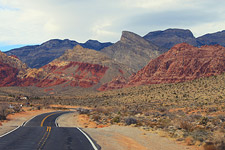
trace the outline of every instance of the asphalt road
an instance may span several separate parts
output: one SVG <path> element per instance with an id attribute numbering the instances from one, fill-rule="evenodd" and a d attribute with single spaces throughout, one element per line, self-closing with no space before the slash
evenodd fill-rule
<path id="1" fill-rule="evenodd" d="M 78 128 L 70 128 L 58 127 L 55 121 L 57 117 L 65 113 L 70 113 L 68 112 L 54 112 L 50 113 L 46 113 L 35 117 L 14 131 L 0 138 L 0 150 L 95 150 L 97 149 L 92 141 L 83 131 Z"/>

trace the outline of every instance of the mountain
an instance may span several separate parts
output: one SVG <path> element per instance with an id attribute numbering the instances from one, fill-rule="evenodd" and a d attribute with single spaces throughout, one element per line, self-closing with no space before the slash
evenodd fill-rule
<path id="1" fill-rule="evenodd" d="M 175 45 L 181 43 L 187 43 L 194 46 L 197 46 L 197 42 L 195 38 L 190 30 L 178 29 L 169 29 L 162 31 L 158 31 L 150 32 L 146 35 L 143 38 L 155 44 L 160 47 L 164 48 L 164 49 L 168 50 L 174 46 Z"/>
<path id="2" fill-rule="evenodd" d="M 89 49 L 84 48 L 78 45 L 72 49 L 68 50 L 61 56 L 48 64 L 44 66 L 39 69 L 28 69 L 26 73 L 24 74 L 23 78 L 36 78 L 39 82 L 34 86 L 41 87 L 48 87 L 60 85 L 64 87 L 70 86 L 75 87 L 89 88 L 91 87 L 100 86 L 100 85 L 110 81 L 114 78 L 119 76 L 126 77 L 132 74 L 131 69 L 110 59 L 110 58 L 103 54 L 97 51 Z"/>
<path id="3" fill-rule="evenodd" d="M 209 46 L 195 47 L 185 43 L 181 43 L 176 45 L 167 52 L 161 55 L 157 58 L 150 61 L 144 68 L 140 70 L 135 74 L 134 73 L 125 84 L 123 79 L 122 81 L 119 80 L 115 81 L 115 80 L 112 81 L 103 85 L 98 89 L 102 91 L 110 89 L 115 89 L 115 86 L 120 87 L 124 87 L 141 85 L 148 84 L 174 83 L 187 81 L 192 80 L 203 77 L 213 76 L 225 72 L 225 48 L 219 45 Z M 114 83 L 120 84 L 118 85 Z"/>
<path id="4" fill-rule="evenodd" d="M 98 50 L 98 51 L 104 48 L 112 45 L 113 43 L 110 42 L 102 43 L 96 40 L 88 40 L 88 41 L 82 44 L 81 42 L 80 45 L 85 48 L 91 49 Z"/>
<path id="5" fill-rule="evenodd" d="M 7 55 L 16 55 L 22 62 L 26 63 L 29 67 L 34 68 L 39 68 L 49 63 L 55 59 L 63 55 L 66 50 L 71 49 L 78 44 L 80 44 L 78 42 L 66 39 L 65 40 L 53 39 L 52 39 L 40 45 L 27 46 L 11 50 L 6 52 Z M 85 47 L 94 49 L 99 50 L 105 47 L 110 45 L 112 43 L 101 43 L 97 41 L 91 40 L 90 40 L 85 43 L 82 44 Z"/>
<path id="6" fill-rule="evenodd" d="M 160 52 L 158 47 L 150 42 L 146 41 L 145 39 L 138 35 L 134 33 L 126 31 L 123 31 L 122 34 L 120 41 L 119 41 L 112 45 L 101 50 L 101 52 L 106 54 L 106 55 L 119 62 L 126 65 L 131 68 L 132 68 L 135 73 L 137 71 L 146 65 L 149 61 L 149 60 L 159 56 Z"/>
<path id="7" fill-rule="evenodd" d="M 200 37 L 197 38 L 197 40 L 199 44 L 199 46 L 206 45 L 213 45 L 217 44 L 221 45 L 225 47 L 225 30 L 218 32 L 204 35 Z"/>
<path id="8" fill-rule="evenodd" d="M 27 64 L 22 63 L 16 56 L 8 56 L 4 53 L 0 52 L 0 86 L 28 86 L 30 82 L 34 83 L 37 81 L 34 79 L 29 77 L 25 79 L 21 78 L 19 77 L 24 74 L 28 68 L 26 65 Z"/>

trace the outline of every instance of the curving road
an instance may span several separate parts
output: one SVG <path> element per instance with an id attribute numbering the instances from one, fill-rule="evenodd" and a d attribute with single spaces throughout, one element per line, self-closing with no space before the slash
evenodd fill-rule
<path id="1" fill-rule="evenodd" d="M 91 140 L 81 129 L 77 128 L 69 128 L 59 127 L 56 123 L 56 118 L 65 113 L 71 113 L 69 112 L 50 112 L 52 113 L 47 113 L 39 115 L 35 117 L 14 131 L 2 137 L 0 137 L 0 150 L 97 150 L 96 146 L 94 144 Z"/>

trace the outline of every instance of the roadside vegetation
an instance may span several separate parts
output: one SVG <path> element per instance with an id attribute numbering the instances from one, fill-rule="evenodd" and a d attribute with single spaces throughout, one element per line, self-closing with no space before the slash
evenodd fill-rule
<path id="1" fill-rule="evenodd" d="M 198 79 L 193 81 L 183 83 L 154 85 L 134 87 L 124 89 L 102 92 L 85 94 L 80 94 L 76 96 L 64 95 L 59 95 L 55 94 L 50 96 L 44 96 L 38 95 L 38 98 L 30 96 L 29 100 L 18 100 L 25 103 L 29 101 L 30 105 L 46 105 L 55 104 L 66 105 L 87 106 L 93 109 L 78 111 L 82 114 L 86 115 L 98 124 L 112 124 L 138 127 L 148 131 L 157 133 L 163 136 L 174 138 L 178 141 L 182 141 L 190 145 L 194 145 L 200 147 L 204 147 L 205 150 L 225 150 L 225 74 L 221 74 L 221 75 Z M 5 95 L 9 101 L 15 101 L 12 97 L 8 96 L 6 91 Z"/>

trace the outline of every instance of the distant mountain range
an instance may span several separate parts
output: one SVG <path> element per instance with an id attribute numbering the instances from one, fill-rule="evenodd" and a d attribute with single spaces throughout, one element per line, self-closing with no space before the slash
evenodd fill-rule
<path id="1" fill-rule="evenodd" d="M 210 34 L 207 34 L 197 38 L 194 37 L 192 32 L 190 30 L 178 29 L 169 29 L 162 31 L 158 31 L 150 32 L 146 35 L 143 37 L 147 40 L 151 42 L 164 49 L 168 50 L 174 46 L 175 45 L 181 43 L 187 43 L 193 46 L 199 47 L 203 45 L 213 45 L 218 44 L 222 46 L 225 46 L 225 30 L 223 31 Z"/>
<path id="2" fill-rule="evenodd" d="M 29 67 L 34 68 L 39 68 L 49 63 L 55 59 L 63 55 L 66 50 L 71 49 L 78 44 L 85 48 L 93 49 L 96 50 L 100 50 L 105 47 L 112 45 L 113 44 L 109 42 L 105 43 L 102 43 L 98 41 L 94 40 L 89 40 L 85 43 L 78 43 L 78 42 L 66 39 L 65 40 L 53 39 L 52 39 L 40 45 L 27 46 L 10 50 L 5 53 L 8 55 L 16 55 L 22 62 L 26 63 Z"/>
<path id="3" fill-rule="evenodd" d="M 167 29 L 169 30 L 152 32 L 143 37 L 128 31 L 123 31 L 120 40 L 114 44 L 110 43 L 101 43 L 97 41 L 90 40 L 83 44 L 75 41 L 67 40 L 60 40 L 56 39 L 48 41 L 40 45 L 28 46 L 11 50 L 5 53 L 0 52 L 0 86 L 29 86 L 45 88 L 47 91 L 52 90 L 56 87 L 58 88 L 73 87 L 97 90 L 101 91 L 139 85 L 148 84 L 173 83 L 182 82 L 204 77 L 220 74 L 225 71 L 225 50 L 224 45 L 225 35 L 224 31 L 211 34 L 207 34 L 196 39 L 189 30 L 177 29 Z M 219 44 L 221 45 L 203 46 L 206 44 Z"/>

